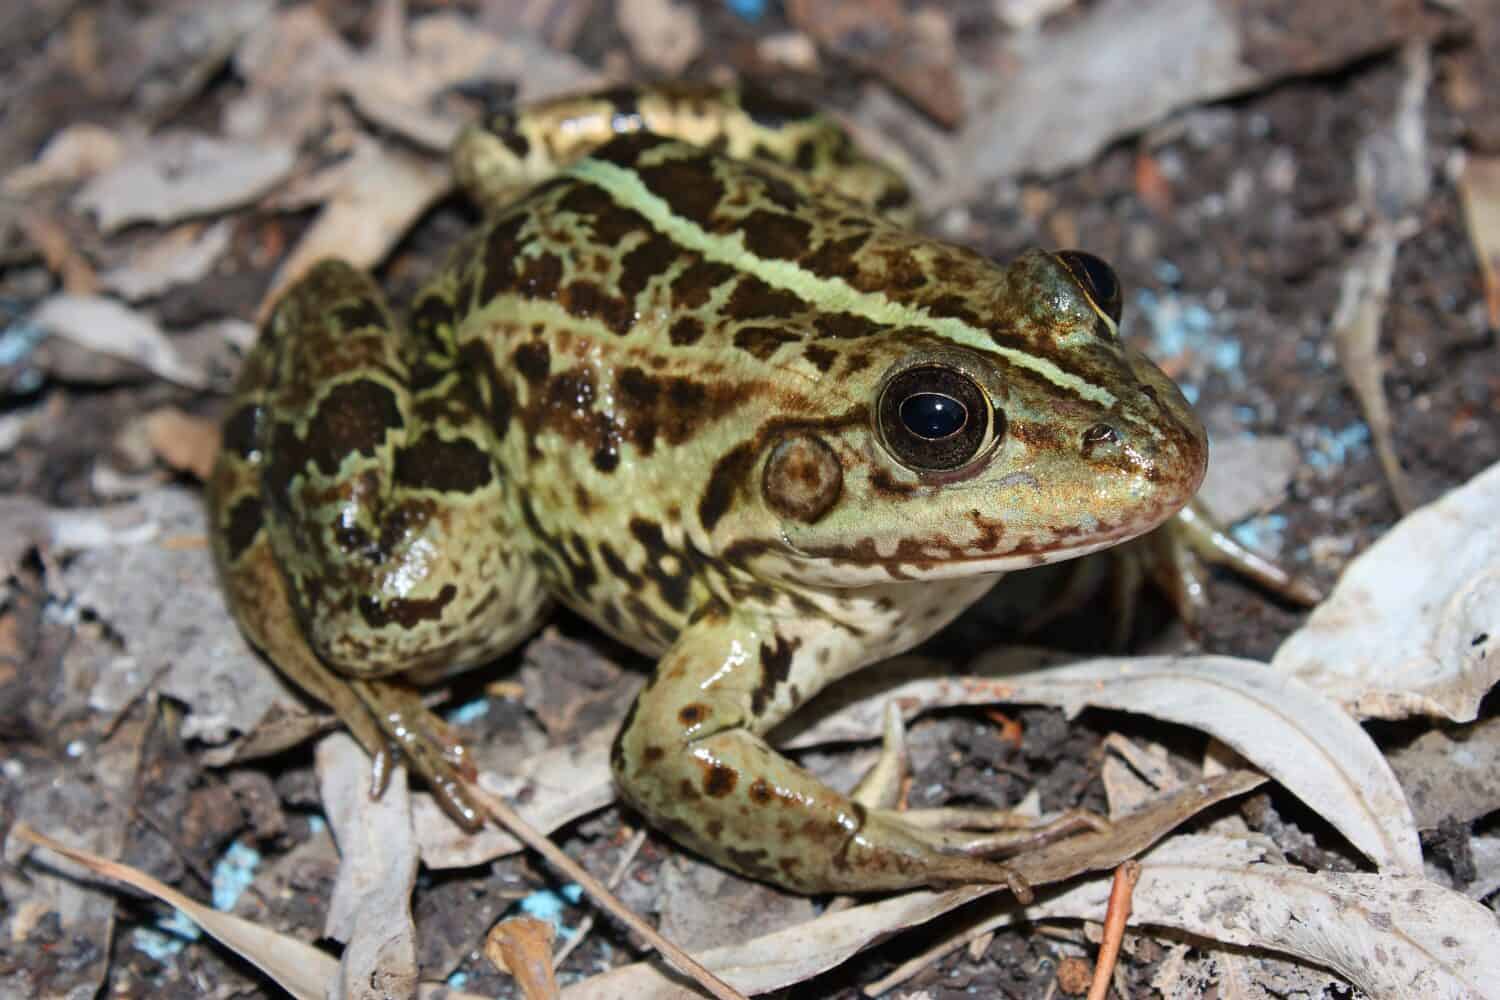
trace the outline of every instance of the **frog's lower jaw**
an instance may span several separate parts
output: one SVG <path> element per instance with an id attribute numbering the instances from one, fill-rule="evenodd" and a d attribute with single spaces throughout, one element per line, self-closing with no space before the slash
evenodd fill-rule
<path id="1" fill-rule="evenodd" d="M 897 812 L 870 809 L 828 787 L 769 747 L 761 736 L 827 682 L 857 665 L 858 642 L 801 639 L 734 619 L 699 618 L 666 653 L 627 716 L 612 751 L 612 770 L 623 797 L 659 828 L 718 863 L 746 875 L 807 893 L 862 892 L 969 883 L 1005 883 L 1025 891 L 1012 870 L 997 861 L 942 851 L 930 833 L 906 823 Z"/>

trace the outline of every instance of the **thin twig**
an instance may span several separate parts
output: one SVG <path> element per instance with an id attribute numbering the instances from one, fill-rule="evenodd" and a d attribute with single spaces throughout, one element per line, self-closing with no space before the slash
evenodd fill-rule
<path id="1" fill-rule="evenodd" d="M 1133 890 L 1141 875 L 1141 864 L 1133 859 L 1125 862 L 1116 869 L 1106 912 L 1099 955 L 1087 1000 L 1105 1000 L 1117 961 L 1126 925 L 1132 908 Z"/>
<path id="2" fill-rule="evenodd" d="M 468 789 L 494 820 L 529 848 L 536 851 L 567 877 L 578 883 L 595 903 L 645 940 L 679 971 L 693 979 L 719 1000 L 746 1000 L 745 996 L 726 983 L 680 948 L 669 941 L 647 922 L 631 911 L 600 882 L 550 840 L 529 824 L 503 800 L 473 783 Z"/>
<path id="3" fill-rule="evenodd" d="M 627 842 L 621 857 L 606 883 L 611 892 L 618 887 L 646 839 L 646 833 L 643 828 L 635 832 Z M 560 968 L 565 959 L 585 940 L 595 922 L 595 913 L 591 911 L 581 920 L 577 931 L 554 955 L 552 965 L 554 969 Z"/>

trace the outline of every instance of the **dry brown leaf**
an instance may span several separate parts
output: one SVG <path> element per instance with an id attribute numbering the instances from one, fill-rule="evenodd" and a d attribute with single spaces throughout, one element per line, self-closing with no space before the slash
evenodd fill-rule
<path id="1" fill-rule="evenodd" d="M 414 996 L 417 978 L 415 929 L 410 904 L 419 861 L 412 831 L 408 782 L 404 767 L 396 768 L 385 791 L 378 798 L 370 794 L 371 760 L 347 733 L 338 732 L 321 740 L 316 755 L 321 800 L 340 851 L 340 868 L 325 920 L 325 935 L 346 944 L 339 968 L 340 997 L 374 1000 Z"/>
<path id="2" fill-rule="evenodd" d="M 1486 299 L 1489 329 L 1500 330 L 1500 157 L 1471 155 L 1467 159 L 1458 183 L 1469 239 L 1479 263 Z"/>
<path id="3" fill-rule="evenodd" d="M 92 295 L 99 290 L 100 282 L 93 268 L 74 246 L 71 238 L 64 227 L 54 220 L 36 210 L 23 210 L 19 217 L 19 223 L 28 240 L 37 248 L 50 270 L 61 277 L 66 294 L 83 296 Z"/>
<path id="4" fill-rule="evenodd" d="M 190 415 L 178 409 L 168 407 L 153 411 L 145 417 L 146 435 L 154 452 L 172 468 L 190 473 L 201 481 L 208 480 L 219 446 L 219 428 L 217 422 Z"/>
<path id="5" fill-rule="evenodd" d="M 552 955 L 555 930 L 551 922 L 527 916 L 520 916 L 501 921 L 487 934 L 484 948 L 486 956 L 499 969 L 510 974 L 516 981 L 526 1000 L 551 1000 L 559 995 L 553 968 Z"/>
<path id="6" fill-rule="evenodd" d="M 957 56 L 951 19 L 940 7 L 925 7 L 910 15 L 903 4 L 889 0 L 787 0 L 786 9 L 792 23 L 829 50 L 879 76 L 941 125 L 952 129 L 963 122 L 964 107 L 957 69 Z"/>
<path id="7" fill-rule="evenodd" d="M 138 253 L 133 254 L 126 265 L 106 272 L 100 278 L 102 287 L 132 302 L 154 297 L 176 286 L 195 283 L 205 277 L 229 246 L 234 229 L 232 222 L 224 220 L 210 226 L 191 224 L 173 229 Z"/>
<path id="8" fill-rule="evenodd" d="M 7 194 L 22 196 L 49 186 L 74 183 L 114 167 L 126 155 L 126 142 L 114 131 L 95 124 L 76 123 L 64 127 L 51 137 L 33 162 L 18 168 L 5 177 L 3 188 Z"/>
<path id="9" fill-rule="evenodd" d="M 287 177 L 295 164 L 294 148 L 286 143 L 240 142 L 187 133 L 178 133 L 157 137 L 110 170 L 90 180 L 73 199 L 77 210 L 95 213 L 101 228 L 108 233 L 135 222 L 167 223 L 235 208 L 260 198 Z"/>
<path id="10" fill-rule="evenodd" d="M 146 315 L 112 299 L 96 296 L 57 295 L 45 300 L 32 316 L 32 321 L 51 334 L 91 351 L 135 364 L 165 379 L 190 388 L 207 388 L 212 383 L 208 373 L 187 363 L 161 329 Z"/>
<path id="11" fill-rule="evenodd" d="M 337 257 L 365 270 L 377 264 L 414 222 L 440 196 L 449 189 L 451 182 L 445 165 L 361 138 L 349 170 L 341 175 L 342 185 L 290 254 L 284 258 L 260 308 L 261 319 L 281 292 L 322 258 Z"/>
<path id="12" fill-rule="evenodd" d="M 616 19 L 619 27 L 630 43 L 633 51 L 643 62 L 667 76 L 678 75 L 700 54 L 703 40 L 699 24 L 699 13 L 689 5 L 668 0 L 621 0 L 616 9 Z"/>
<path id="13" fill-rule="evenodd" d="M 1338 700 L 1359 717 L 1401 718 L 1414 714 L 1436 715 L 1460 722 L 1473 721 L 1484 697 L 1500 678 L 1500 532 L 1495 531 L 1494 514 L 1500 507 L 1500 467 L 1498 463 L 1434 502 L 1409 515 L 1347 567 L 1330 597 L 1314 610 L 1304 626 L 1285 641 L 1271 660 L 1273 669 L 1298 678 Z"/>

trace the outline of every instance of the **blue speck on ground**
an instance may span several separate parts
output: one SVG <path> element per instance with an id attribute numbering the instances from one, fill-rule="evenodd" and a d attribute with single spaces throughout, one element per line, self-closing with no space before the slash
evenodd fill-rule
<path id="1" fill-rule="evenodd" d="M 446 713 L 447 722 L 456 725 L 466 725 L 474 723 L 486 716 L 489 710 L 489 700 L 485 698 L 478 698 L 455 707 Z"/>
<path id="2" fill-rule="evenodd" d="M 469 977 L 468 973 L 461 970 L 452 973 L 446 980 L 446 984 L 450 989 L 461 990 L 465 989 L 468 983 Z"/>
<path id="3" fill-rule="evenodd" d="M 202 936 L 202 929 L 182 912 L 173 908 L 170 914 L 157 920 L 155 926 L 137 928 L 132 934 L 132 944 L 138 950 L 159 962 L 165 961 L 180 952 L 187 942 L 197 940 Z"/>
<path id="4" fill-rule="evenodd" d="M 1182 275 L 1180 268 L 1171 261 L 1166 259 L 1159 259 L 1153 267 L 1153 275 L 1161 283 L 1167 285 L 1177 285 L 1181 280 Z"/>
<path id="5" fill-rule="evenodd" d="M 734 14 L 748 21 L 757 21 L 765 15 L 767 6 L 765 0 L 726 0 L 727 5 Z"/>
<path id="6" fill-rule="evenodd" d="M 577 930 L 562 924 L 562 915 L 565 905 L 576 905 L 582 898 L 582 888 L 574 883 L 569 883 L 557 890 L 546 889 L 537 891 L 518 901 L 516 907 L 526 915 L 551 922 L 561 937 L 572 937 Z"/>
<path id="7" fill-rule="evenodd" d="M 1317 469 L 1324 470 L 1341 466 L 1352 458 L 1361 457 L 1368 451 L 1370 440 L 1369 428 L 1363 421 L 1357 421 L 1340 430 L 1318 428 L 1312 446 L 1305 450 L 1304 457 L 1307 464 Z"/>
<path id="8" fill-rule="evenodd" d="M 1285 515 L 1272 513 L 1248 519 L 1233 526 L 1230 533 L 1240 543 L 1254 550 L 1265 553 L 1275 553 L 1281 551 L 1288 520 Z"/>
<path id="9" fill-rule="evenodd" d="M 1150 354 L 1164 361 L 1187 353 L 1196 356 L 1236 384 L 1243 379 L 1243 350 L 1239 339 L 1220 332 L 1218 320 L 1213 312 L 1200 303 L 1177 293 L 1158 294 L 1154 289 L 1141 289 L 1136 296 L 1137 305 L 1149 325 L 1151 336 Z M 1179 378 L 1179 382 L 1190 402 L 1195 401 L 1192 386 Z"/>
<path id="10" fill-rule="evenodd" d="M 232 909 L 239 897 L 253 880 L 255 871 L 261 860 L 260 853 L 236 840 L 215 865 L 212 882 L 212 897 L 214 909 L 225 911 Z"/>

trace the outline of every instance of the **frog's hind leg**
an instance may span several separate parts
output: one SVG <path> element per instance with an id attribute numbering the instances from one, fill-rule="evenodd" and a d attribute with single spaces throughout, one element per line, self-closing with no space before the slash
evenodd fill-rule
<path id="1" fill-rule="evenodd" d="M 535 566 L 511 544 L 506 522 L 506 482 L 496 463 L 487 387 L 470 379 L 446 345 L 452 331 L 428 327 L 420 338 L 397 326 L 370 278 L 340 261 L 324 261 L 284 295 L 244 367 L 209 492 L 216 551 L 232 606 L 249 636 L 290 678 L 333 707 L 372 753 L 393 743 L 439 793 L 460 787 L 465 776 L 457 745 L 399 676 L 439 674 L 488 660 L 516 643 L 535 626 L 545 599 Z M 454 801 L 454 816 L 472 827 L 473 809 Z"/>
<path id="2" fill-rule="evenodd" d="M 731 869 L 805 892 L 854 892 L 974 883 L 1006 883 L 1021 899 L 1030 897 L 1026 882 L 1006 864 L 975 854 L 971 842 L 955 842 L 907 822 L 898 811 L 871 808 L 830 788 L 770 748 L 761 735 L 840 671 L 836 648 L 817 639 L 778 634 L 775 625 L 707 614 L 698 616 L 662 659 L 650 684 L 641 692 L 622 727 L 611 760 L 623 797 L 673 837 Z"/>

